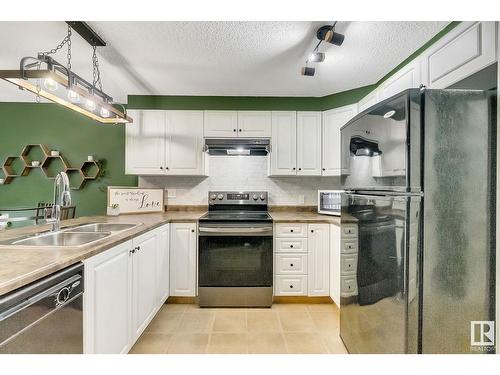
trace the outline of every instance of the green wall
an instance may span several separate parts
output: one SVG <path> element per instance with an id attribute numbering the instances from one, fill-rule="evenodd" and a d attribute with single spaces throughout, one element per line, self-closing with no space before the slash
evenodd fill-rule
<path id="1" fill-rule="evenodd" d="M 104 125 L 89 119 L 77 113 L 55 104 L 19 103 L 0 103 L 0 159 L 2 164 L 6 157 L 19 155 L 24 145 L 32 143 L 46 145 L 51 149 L 59 149 L 72 167 L 78 167 L 91 154 L 103 161 L 105 171 L 103 176 L 97 180 L 88 182 L 82 190 L 73 190 L 72 195 L 79 216 L 102 214 L 106 212 L 106 186 L 137 186 L 137 176 L 124 176 L 124 155 L 125 129 L 123 125 Z M 10 184 L 0 186 L 0 208 L 31 206 L 40 201 L 53 201 L 53 180 L 48 180 L 39 168 L 34 168 L 28 176 L 14 178 Z"/>

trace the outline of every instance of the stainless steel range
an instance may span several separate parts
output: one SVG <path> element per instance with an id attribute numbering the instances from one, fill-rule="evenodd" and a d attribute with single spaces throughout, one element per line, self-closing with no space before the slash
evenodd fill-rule
<path id="1" fill-rule="evenodd" d="M 229 192 L 213 191 L 208 195 L 209 207 L 208 213 L 199 220 L 199 278 L 199 306 L 204 307 L 220 307 L 224 306 L 239 307 L 243 306 L 260 307 L 271 306 L 273 291 L 273 220 L 267 212 L 268 197 L 266 192 L 259 191 L 237 192 Z"/>

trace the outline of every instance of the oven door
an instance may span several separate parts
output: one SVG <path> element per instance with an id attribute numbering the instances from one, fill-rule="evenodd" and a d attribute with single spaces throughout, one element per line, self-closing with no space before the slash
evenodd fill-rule
<path id="1" fill-rule="evenodd" d="M 272 224 L 222 224 L 204 224 L 199 226 L 199 287 L 272 287 L 273 273 L 273 233 Z"/>

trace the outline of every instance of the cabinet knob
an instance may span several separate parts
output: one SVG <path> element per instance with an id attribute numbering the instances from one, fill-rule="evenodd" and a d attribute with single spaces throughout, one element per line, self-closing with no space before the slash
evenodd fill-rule
<path id="1" fill-rule="evenodd" d="M 294 168 L 293 166 L 292 170 L 296 170 L 295 166 Z"/>
<path id="2" fill-rule="evenodd" d="M 314 230 L 311 229 L 311 233 L 314 233 Z"/>
<path id="3" fill-rule="evenodd" d="M 290 245 L 290 248 L 293 248 L 293 245 Z"/>
<path id="4" fill-rule="evenodd" d="M 299 171 L 303 169 L 302 168 L 298 168 Z"/>
<path id="5" fill-rule="evenodd" d="M 132 249 L 129 251 L 129 254 L 134 254 L 136 250 L 134 249 L 136 248 Z"/>
<path id="6" fill-rule="evenodd" d="M 289 231 L 292 233 L 295 231 L 292 229 Z"/>
<path id="7" fill-rule="evenodd" d="M 234 129 L 233 128 L 233 132 L 236 132 L 238 130 Z"/>
<path id="8" fill-rule="evenodd" d="M 169 170 L 169 167 L 166 167 L 166 170 Z"/>
<path id="9" fill-rule="evenodd" d="M 293 289 L 293 285 L 290 285 L 290 288 Z"/>
<path id="10" fill-rule="evenodd" d="M 241 130 L 243 129 L 239 129 L 239 132 L 243 131 Z"/>
<path id="11" fill-rule="evenodd" d="M 325 169 L 327 168 L 322 168 L 323 171 L 327 170 Z"/>
<path id="12" fill-rule="evenodd" d="M 294 263 L 290 264 L 291 267 L 295 266 L 292 264 Z"/>
<path id="13" fill-rule="evenodd" d="M 196 231 L 193 229 L 190 231 L 193 233 Z"/>
<path id="14" fill-rule="evenodd" d="M 160 170 L 163 170 L 163 166 L 160 166 Z"/>

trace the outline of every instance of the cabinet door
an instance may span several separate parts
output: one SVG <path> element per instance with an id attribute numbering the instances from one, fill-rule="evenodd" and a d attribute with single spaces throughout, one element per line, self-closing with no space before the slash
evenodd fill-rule
<path id="1" fill-rule="evenodd" d="M 362 112 L 366 109 L 379 102 L 378 97 L 379 93 L 377 88 L 376 90 L 372 91 L 358 102 L 358 113 Z"/>
<path id="2" fill-rule="evenodd" d="M 271 118 L 272 116 L 270 111 L 238 111 L 238 137 L 247 137 L 251 138 L 258 137 L 271 137 Z"/>
<path id="3" fill-rule="evenodd" d="M 133 332 L 133 340 L 137 339 L 149 323 L 155 314 L 157 302 L 157 277 L 156 273 L 157 265 L 157 236 L 155 231 L 151 231 L 138 237 L 133 240 L 133 248 L 136 250 L 133 256 L 133 264 L 132 268 L 133 272 L 132 310 Z"/>
<path id="4" fill-rule="evenodd" d="M 323 112 L 322 117 L 322 176 L 341 176 L 341 145 L 340 128 L 348 122 L 357 112 L 357 105 L 350 105 Z"/>
<path id="5" fill-rule="evenodd" d="M 379 89 L 379 101 L 383 100 L 399 93 L 406 89 L 413 88 L 418 88 L 422 82 L 421 78 L 420 59 L 416 59 L 410 63 L 402 68 L 384 82 L 381 85 Z"/>
<path id="6" fill-rule="evenodd" d="M 422 56 L 423 79 L 425 84 L 434 89 L 440 89 L 445 88 L 475 73 L 496 61 L 496 49 L 495 22 L 463 22 L 430 47 Z"/>
<path id="7" fill-rule="evenodd" d="M 329 261 L 330 243 L 329 236 L 330 228 L 329 224 L 309 224 L 308 251 L 308 296 L 329 296 L 329 288 L 330 284 L 329 275 Z"/>
<path id="8" fill-rule="evenodd" d="M 270 161 L 270 170 L 269 174 L 272 176 L 285 176 L 296 175 L 296 149 L 297 145 L 296 138 L 296 111 L 277 111 L 272 113 L 272 127 L 271 150 L 269 155 Z"/>
<path id="9" fill-rule="evenodd" d="M 125 170 L 126 174 L 148 175 L 163 175 L 165 172 L 165 111 L 150 110 L 132 111 L 128 113 L 134 118 L 134 122 L 125 126 L 126 130 L 125 161 Z"/>
<path id="10" fill-rule="evenodd" d="M 83 314 L 84 318 L 84 354 L 112 354 L 127 353 L 131 345 L 131 285 L 132 241 L 128 241 L 84 261 L 84 280 L 85 286 Z"/>
<path id="11" fill-rule="evenodd" d="M 166 111 L 166 127 L 167 131 L 166 140 L 166 175 L 203 175 L 204 171 L 203 132 L 203 111 Z"/>
<path id="12" fill-rule="evenodd" d="M 237 137 L 238 119 L 238 115 L 237 111 L 204 111 L 204 128 L 203 133 L 204 137 L 218 138 Z"/>
<path id="13" fill-rule="evenodd" d="M 332 224 L 330 224 L 330 296 L 335 303 L 340 307 L 340 275 L 341 245 L 341 239 L 340 226 Z"/>
<path id="14" fill-rule="evenodd" d="M 297 175 L 302 175 L 317 176 L 321 175 L 321 112 L 314 112 L 297 112 Z"/>
<path id="15" fill-rule="evenodd" d="M 169 225 L 168 224 L 159 228 L 157 232 L 157 287 L 157 297 L 158 305 L 162 305 L 166 301 L 169 296 L 169 274 L 170 270 L 169 259 L 170 256 L 169 251 L 170 245 L 169 241 L 170 241 Z"/>
<path id="16" fill-rule="evenodd" d="M 170 228 L 171 232 L 170 239 L 170 296 L 184 296 L 195 297 L 197 289 L 197 242 L 196 223 L 172 223 Z"/>

